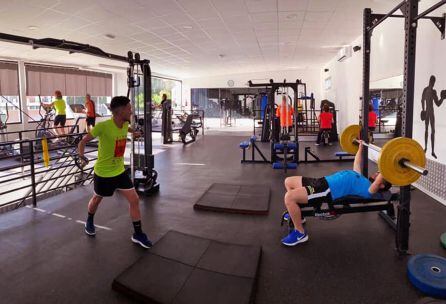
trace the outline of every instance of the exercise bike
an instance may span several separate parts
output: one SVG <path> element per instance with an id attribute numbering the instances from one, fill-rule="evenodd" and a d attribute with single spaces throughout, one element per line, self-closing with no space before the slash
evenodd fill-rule
<path id="1" fill-rule="evenodd" d="M 324 145 L 331 145 L 330 138 L 330 134 L 331 130 L 329 129 L 323 129 L 322 131 L 321 138 Z"/>
<path id="2" fill-rule="evenodd" d="M 8 105 L 6 102 L 6 109 L 5 113 L 0 114 L 0 137 L 1 143 L 5 143 L 5 145 L 1 145 L 0 148 L 0 159 L 2 158 L 6 158 L 10 156 L 12 156 L 16 154 L 14 148 L 12 144 L 6 144 L 8 142 L 7 128 L 7 124 L 9 117 L 9 112 Z M 2 119 L 2 116 L 4 116 L 4 119 Z"/>
<path id="3" fill-rule="evenodd" d="M 41 118 L 37 124 L 37 125 L 35 133 L 35 137 L 36 139 L 47 138 L 47 139 L 50 144 L 54 140 L 50 138 L 56 137 L 56 134 L 52 131 L 51 130 L 51 123 L 52 119 L 54 116 L 54 110 L 51 108 L 42 106 L 41 96 L 40 95 L 38 96 L 39 100 L 39 114 Z M 45 112 L 42 116 L 42 108 L 43 108 Z M 39 142 L 38 140 L 37 143 Z"/>

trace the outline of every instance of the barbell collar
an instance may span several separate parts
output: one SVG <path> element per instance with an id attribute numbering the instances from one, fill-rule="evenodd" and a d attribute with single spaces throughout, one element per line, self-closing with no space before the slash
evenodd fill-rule
<path id="1" fill-rule="evenodd" d="M 408 160 L 403 158 L 399 162 L 400 165 L 404 167 L 407 167 L 415 171 L 424 176 L 425 176 L 428 174 L 428 170 L 424 168 L 417 165 L 413 164 Z"/>

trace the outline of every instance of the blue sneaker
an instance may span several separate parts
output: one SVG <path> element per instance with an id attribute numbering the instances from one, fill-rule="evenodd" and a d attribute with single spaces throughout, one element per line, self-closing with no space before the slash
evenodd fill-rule
<path id="1" fill-rule="evenodd" d="M 146 248 L 147 249 L 152 247 L 152 242 L 150 241 L 145 233 L 134 233 L 131 238 L 131 239 L 134 243 L 138 244 L 144 248 Z"/>
<path id="2" fill-rule="evenodd" d="M 281 240 L 282 244 L 288 246 L 294 246 L 300 243 L 306 242 L 309 239 L 307 234 L 305 231 L 303 234 L 301 233 L 297 230 L 293 229 L 286 237 Z"/>
<path id="3" fill-rule="evenodd" d="M 93 221 L 91 221 L 87 220 L 85 226 L 85 233 L 89 236 L 95 236 L 96 232 L 95 231 L 95 227 Z"/>

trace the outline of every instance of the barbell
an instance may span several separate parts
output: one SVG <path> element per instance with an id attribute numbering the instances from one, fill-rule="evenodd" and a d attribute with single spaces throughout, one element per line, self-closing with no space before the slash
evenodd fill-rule
<path id="1" fill-rule="evenodd" d="M 363 142 L 363 145 L 379 153 L 377 164 L 380 172 L 385 180 L 397 186 L 404 186 L 409 185 L 419 179 L 420 175 L 428 175 L 428 170 L 425 169 L 426 159 L 424 151 L 418 142 L 410 138 L 402 137 L 398 137 L 389 141 L 381 148 L 375 145 Z M 345 151 L 351 154 L 356 154 L 359 148 L 359 140 L 361 129 L 361 125 L 351 125 L 344 129 L 341 135 L 340 142 L 341 148 Z"/>

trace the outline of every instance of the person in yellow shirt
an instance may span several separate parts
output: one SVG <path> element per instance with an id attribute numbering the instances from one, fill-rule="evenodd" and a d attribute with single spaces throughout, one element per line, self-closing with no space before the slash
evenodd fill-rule
<path id="1" fill-rule="evenodd" d="M 126 147 L 127 133 L 131 132 L 135 138 L 141 135 L 138 131 L 133 132 L 129 125 L 132 113 L 132 109 L 130 101 L 126 96 L 116 96 L 111 100 L 110 109 L 112 113 L 112 118 L 98 123 L 88 134 L 84 136 L 78 146 L 78 153 L 80 158 L 85 159 L 84 153 L 87 142 L 96 137 L 99 139 L 98 150 L 98 157 L 94 167 L 94 193 L 88 204 L 88 215 L 85 227 L 85 233 L 90 236 L 95 236 L 94 216 L 103 197 L 111 197 L 116 189 L 126 198 L 130 206 L 129 210 L 134 229 L 134 233 L 131 238 L 134 243 L 138 244 L 144 248 L 149 248 L 153 245 L 145 233 L 143 233 L 141 225 L 141 216 L 139 206 L 139 197 L 129 176 L 125 171 L 124 164 L 124 155 Z"/>
<path id="2" fill-rule="evenodd" d="M 61 91 L 57 90 L 54 92 L 55 100 L 51 103 L 44 104 L 44 107 L 49 108 L 55 107 L 56 115 L 54 119 L 54 127 L 55 131 L 58 136 L 66 134 L 65 130 L 66 118 L 66 103 L 64 99 L 63 98 Z"/>

